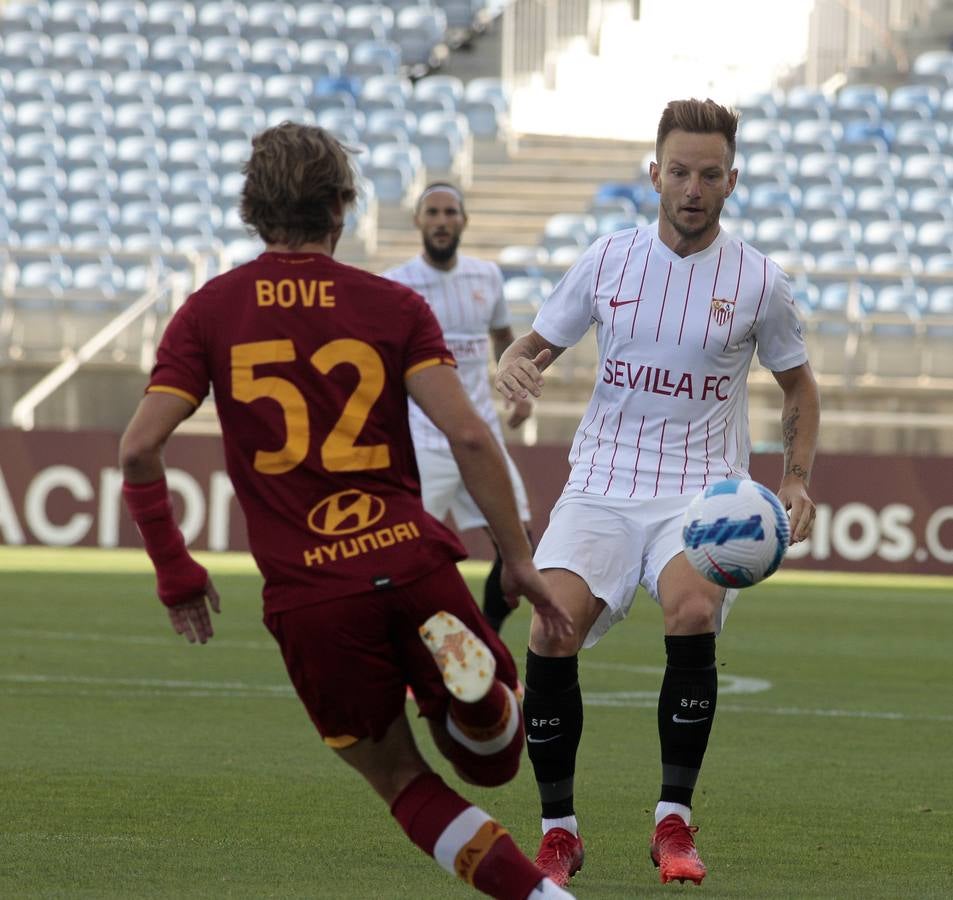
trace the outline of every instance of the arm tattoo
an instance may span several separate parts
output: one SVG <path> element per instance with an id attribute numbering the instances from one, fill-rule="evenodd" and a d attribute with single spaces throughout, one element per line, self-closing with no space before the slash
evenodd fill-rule
<path id="1" fill-rule="evenodd" d="M 807 482 L 809 472 L 806 468 L 796 463 L 791 464 L 791 455 L 793 451 L 793 446 L 798 433 L 797 425 L 800 414 L 798 407 L 793 407 L 787 416 L 782 419 L 782 431 L 784 454 L 784 475 L 792 474 Z"/>

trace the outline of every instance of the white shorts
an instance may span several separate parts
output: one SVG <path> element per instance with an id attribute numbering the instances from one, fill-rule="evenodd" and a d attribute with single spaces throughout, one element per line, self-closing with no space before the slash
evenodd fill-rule
<path id="1" fill-rule="evenodd" d="M 640 584 L 659 603 L 658 579 L 666 564 L 682 550 L 682 521 L 684 513 L 695 494 L 647 500 L 611 499 L 573 491 L 564 491 L 552 511 L 549 523 L 536 550 L 534 560 L 538 569 L 561 568 L 573 572 L 585 581 L 593 595 L 605 602 L 606 606 L 586 636 L 583 647 L 591 647 L 616 623 L 627 616 Z M 720 632 L 738 590 L 727 589 L 715 632 Z"/>
<path id="2" fill-rule="evenodd" d="M 452 453 L 448 450 L 421 449 L 415 449 L 421 480 L 423 505 L 427 512 L 443 522 L 448 513 L 452 513 L 455 524 L 461 531 L 488 525 L 485 518 L 464 486 L 463 480 Z M 528 524 L 531 518 L 526 490 L 517 467 L 501 445 L 501 451 L 505 457 L 514 491 L 521 520 Z"/>

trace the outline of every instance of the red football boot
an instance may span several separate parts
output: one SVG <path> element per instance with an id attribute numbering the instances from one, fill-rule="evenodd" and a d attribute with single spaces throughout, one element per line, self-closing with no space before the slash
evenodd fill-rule
<path id="1" fill-rule="evenodd" d="M 651 858 L 655 866 L 659 869 L 660 879 L 663 884 L 676 880 L 682 883 L 688 880 L 700 885 L 707 871 L 696 850 L 693 835 L 698 830 L 696 826 L 688 826 L 678 814 L 671 814 L 663 819 L 656 827 L 650 846 Z"/>
<path id="2" fill-rule="evenodd" d="M 537 867 L 558 886 L 565 887 L 573 875 L 581 869 L 584 858 L 584 850 L 581 838 L 562 828 L 553 828 L 546 832 L 542 840 L 535 862 Z"/>

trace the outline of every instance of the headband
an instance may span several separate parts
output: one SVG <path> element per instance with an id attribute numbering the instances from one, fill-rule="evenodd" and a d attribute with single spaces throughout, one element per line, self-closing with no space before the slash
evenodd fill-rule
<path id="1" fill-rule="evenodd" d="M 417 204 L 418 209 L 425 198 L 434 193 L 439 192 L 444 192 L 449 193 L 457 199 L 462 208 L 464 204 L 464 200 L 461 192 L 456 188 L 448 184 L 436 184 L 425 189 L 418 199 Z"/>

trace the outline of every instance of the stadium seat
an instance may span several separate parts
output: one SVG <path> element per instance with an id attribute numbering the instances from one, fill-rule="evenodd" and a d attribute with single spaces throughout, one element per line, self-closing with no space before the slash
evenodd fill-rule
<path id="1" fill-rule="evenodd" d="M 312 39 L 300 44 L 300 62 L 305 65 L 316 63 L 330 63 L 333 67 L 336 63 L 337 71 L 342 71 L 348 60 L 349 53 L 347 44 L 340 40 L 322 39 Z"/>
<path id="2" fill-rule="evenodd" d="M 527 276 L 540 277 L 542 273 L 541 268 L 548 263 L 548 254 L 544 247 L 537 245 L 506 245 L 499 250 L 497 257 L 497 262 L 500 266 L 505 279 L 517 276 Z"/>
<path id="3" fill-rule="evenodd" d="M 586 247 L 596 238 L 597 224 L 595 218 L 588 214 L 561 213 L 550 216 L 544 227 L 543 238 L 560 242 L 555 246 L 574 244 L 580 247 Z"/>
<path id="4" fill-rule="evenodd" d="M 404 109 L 381 108 L 367 112 L 364 126 L 362 130 L 362 136 L 367 132 L 399 131 L 403 137 L 404 142 L 408 142 L 417 130 L 417 117 L 411 112 Z"/>
<path id="5" fill-rule="evenodd" d="M 371 39 L 355 42 L 350 49 L 347 70 L 353 73 L 362 73 L 369 77 L 376 75 L 397 75 L 400 69 L 402 58 L 402 54 L 400 46 L 394 42 L 383 39 Z"/>
<path id="6" fill-rule="evenodd" d="M 495 77 L 477 77 L 467 82 L 464 88 L 464 99 L 470 101 L 488 101 L 500 104 L 503 109 L 507 109 L 510 103 L 509 94 L 502 79 Z"/>
<path id="7" fill-rule="evenodd" d="M 361 88 L 360 101 L 385 98 L 390 99 L 396 107 L 404 107 L 413 96 L 413 86 L 411 81 L 404 76 L 395 74 L 384 74 L 370 77 L 364 80 Z"/>
<path id="8" fill-rule="evenodd" d="M 452 101 L 454 108 L 461 102 L 464 96 L 463 82 L 455 76 L 449 75 L 430 75 L 417 81 L 414 86 L 414 96 L 420 99 L 427 99 L 439 95 L 445 96 Z"/>
<path id="9" fill-rule="evenodd" d="M 922 373 L 923 354 L 919 345 L 919 327 L 920 312 L 927 304 L 927 293 L 921 288 L 888 285 L 874 290 L 861 302 L 860 361 L 869 378 L 916 378 Z"/>
<path id="10" fill-rule="evenodd" d="M 461 113 L 432 112 L 424 114 L 417 122 L 417 132 L 422 135 L 431 134 L 445 135 L 452 141 L 456 151 L 463 149 L 470 138 L 470 130 L 467 118 Z"/>
<path id="11" fill-rule="evenodd" d="M 459 107 L 467 119 L 471 132 L 475 137 L 485 139 L 496 139 L 499 135 L 505 121 L 505 113 L 500 107 L 498 101 L 464 99 Z"/>
<path id="12" fill-rule="evenodd" d="M 795 220 L 785 217 L 768 217 L 758 221 L 756 225 L 755 241 L 759 248 L 766 243 L 775 243 L 782 239 L 792 242 L 786 245 L 786 249 L 797 250 L 800 244 L 807 236 L 807 227 L 803 221 Z"/>
<path id="13" fill-rule="evenodd" d="M 250 53 L 243 66 L 244 71 L 259 74 L 267 81 L 268 77 L 284 73 L 290 73 L 292 68 L 299 58 L 299 48 L 297 43 L 285 37 L 262 37 L 250 42 Z"/>
<path id="14" fill-rule="evenodd" d="M 361 161 L 361 176 L 371 183 L 375 194 L 381 203 L 387 205 L 398 205 L 404 201 L 408 192 L 408 185 L 412 183 L 412 174 L 407 168 L 397 165 L 379 165 L 369 161 Z"/>
<path id="15" fill-rule="evenodd" d="M 320 2 L 316 3 L 305 3 L 299 6 L 294 27 L 292 31 L 294 37 L 300 41 L 314 36 L 317 30 L 321 30 L 327 37 L 335 37 L 345 23 L 345 12 L 342 6 L 335 3 Z"/>
<path id="16" fill-rule="evenodd" d="M 335 106 L 320 110 L 316 115 L 317 124 L 338 135 L 349 133 L 348 128 L 359 134 L 364 131 L 367 126 L 365 113 L 361 110 Z"/>
<path id="17" fill-rule="evenodd" d="M 461 149 L 453 139 L 447 134 L 435 133 L 437 134 L 419 134 L 414 137 L 414 143 L 420 150 L 423 163 L 427 170 L 427 176 L 428 180 L 442 176 L 453 177 L 452 173 L 456 173 L 466 166 L 465 162 L 461 160 Z"/>
<path id="18" fill-rule="evenodd" d="M 916 229 L 909 223 L 882 219 L 868 223 L 864 226 L 861 240 L 858 245 L 858 249 L 869 257 L 874 253 L 906 253 L 909 245 L 915 237 Z"/>
<path id="19" fill-rule="evenodd" d="M 953 379 L 953 355 L 950 351 L 950 347 L 953 342 L 953 284 L 938 284 L 929 289 L 925 307 L 920 311 L 924 330 L 924 353 L 923 374 L 929 377 Z"/>

